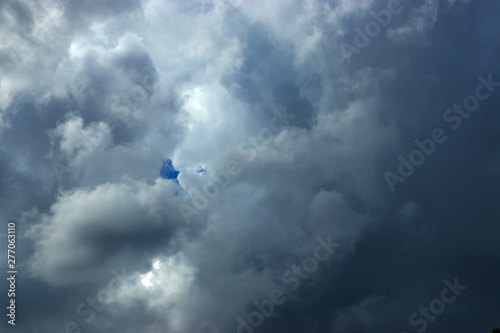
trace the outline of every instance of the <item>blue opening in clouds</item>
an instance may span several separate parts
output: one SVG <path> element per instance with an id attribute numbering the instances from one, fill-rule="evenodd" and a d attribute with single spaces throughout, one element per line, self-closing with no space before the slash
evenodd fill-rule
<path id="1" fill-rule="evenodd" d="M 172 160 L 168 159 L 164 159 L 162 167 L 160 169 L 160 176 L 164 179 L 168 179 L 172 180 L 178 184 L 179 183 L 177 179 L 177 175 L 181 172 L 176 170 L 175 169 L 172 164 Z"/>

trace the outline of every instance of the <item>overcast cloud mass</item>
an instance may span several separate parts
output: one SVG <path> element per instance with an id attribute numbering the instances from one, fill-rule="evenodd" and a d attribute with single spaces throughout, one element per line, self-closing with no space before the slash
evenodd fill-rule
<path id="1" fill-rule="evenodd" d="M 28 333 L 285 333 L 393 333 L 433 332 L 488 333 L 500 325 L 500 107 L 500 2 L 495 0 L 105 0 L 0 0 L 0 246 L 2 255 L 0 332 Z M 8 315 L 7 223 L 16 223 L 16 256 L 17 266 L 15 327 Z"/>

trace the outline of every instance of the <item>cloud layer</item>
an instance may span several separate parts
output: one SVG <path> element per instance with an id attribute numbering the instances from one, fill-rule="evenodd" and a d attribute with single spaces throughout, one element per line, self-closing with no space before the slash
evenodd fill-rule
<path id="1" fill-rule="evenodd" d="M 5 225 L 14 219 L 18 227 L 18 320 L 15 328 L 1 320 L 2 329 L 23 332 L 211 333 L 216 332 L 413 332 L 425 330 L 418 307 L 427 307 L 455 277 L 468 288 L 434 320 L 425 319 L 430 331 L 488 332 L 498 324 L 498 217 L 500 93 L 495 82 L 500 82 L 499 4 L 492 1 L 434 0 L 182 1 L 6 1 L 0 2 L 0 216 Z M 409 176 L 402 176 L 399 155 L 410 162 L 417 140 L 428 142 L 435 128 L 442 128 L 448 137 Z M 474 94 L 480 76 L 493 82 L 477 110 L 463 115 L 454 107 Z M 324 262 L 315 258 L 319 239 L 340 245 Z M 443 116 L 447 112 L 463 121 L 456 131 Z M 178 171 L 177 180 L 166 177 L 165 167 Z M 405 179 L 389 184 L 386 171 Z"/>

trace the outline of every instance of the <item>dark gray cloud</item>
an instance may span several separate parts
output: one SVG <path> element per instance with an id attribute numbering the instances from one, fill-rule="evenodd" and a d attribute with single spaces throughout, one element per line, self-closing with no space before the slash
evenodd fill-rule
<path id="1" fill-rule="evenodd" d="M 394 1 L 130 1 L 10 1 L 0 2 L 0 218 L 4 221 L 0 245 L 6 255 L 6 223 L 17 222 L 18 293 L 15 328 L 2 319 L 0 326 L 7 332 L 224 332 L 489 332 L 498 325 L 499 217 L 499 124 L 500 83 L 499 3 L 491 1 L 444 0 Z M 401 175 L 400 159 L 415 161 L 416 140 L 428 143 L 437 127 L 447 139 L 435 145 L 407 175 Z M 483 97 L 475 111 L 453 111 L 454 105 L 472 102 L 479 86 Z M 160 168 L 167 157 L 179 173 L 176 181 L 160 177 Z M 385 180 L 387 171 L 404 179 L 391 185 Z M 1 279 L 0 288 L 8 291 L 6 279 Z M 460 291 L 449 283 L 468 286 Z"/>

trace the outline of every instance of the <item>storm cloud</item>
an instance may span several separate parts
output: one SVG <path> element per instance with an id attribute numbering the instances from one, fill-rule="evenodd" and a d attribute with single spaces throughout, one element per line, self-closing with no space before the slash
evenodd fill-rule
<path id="1" fill-rule="evenodd" d="M 500 2 L 483 0 L 314 0 L 142 1 L 0 0 L 0 246 L 7 257 L 7 223 L 16 222 L 16 326 L 2 313 L 2 332 L 148 333 L 291 332 L 489 332 L 499 326 L 500 214 L 500 78 Z M 1 278 L 2 304 L 7 305 L 8 280 Z"/>

